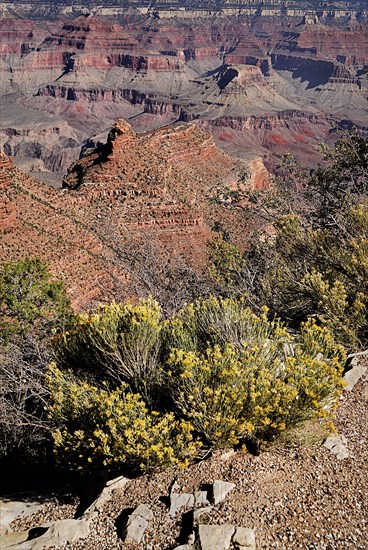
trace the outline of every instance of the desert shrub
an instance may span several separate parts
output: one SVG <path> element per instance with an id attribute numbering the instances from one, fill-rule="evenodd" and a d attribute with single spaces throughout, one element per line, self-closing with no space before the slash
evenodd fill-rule
<path id="1" fill-rule="evenodd" d="M 46 263 L 37 258 L 28 258 L 18 262 L 10 262 L 3 265 L 0 274 L 0 322 L 1 338 L 0 342 L 5 343 L 17 335 L 21 336 L 32 330 L 38 338 L 49 337 L 52 330 L 64 330 L 71 320 L 71 312 L 69 300 L 65 292 L 63 283 L 53 279 Z"/>
<path id="2" fill-rule="evenodd" d="M 113 303 L 107 306 L 101 306 L 94 312 L 88 312 L 77 316 L 76 324 L 74 329 L 64 334 L 55 341 L 58 367 L 66 369 L 70 369 L 81 376 L 91 377 L 97 382 L 109 382 L 114 386 L 126 381 L 134 390 L 140 391 L 148 401 L 159 375 L 159 354 L 161 339 L 161 307 L 152 299 L 140 300 L 135 306 L 130 303 L 124 304 Z"/>
<path id="3" fill-rule="evenodd" d="M 275 225 L 276 234 L 273 241 L 265 252 L 261 251 L 263 261 L 267 267 L 264 271 L 260 281 L 261 297 L 270 307 L 276 313 L 296 327 L 309 316 L 313 316 L 333 333 L 335 339 L 351 350 L 367 343 L 368 329 L 367 309 L 368 303 L 368 265 L 366 260 L 368 252 L 368 208 L 363 204 L 350 209 L 345 213 L 344 226 L 339 233 L 330 228 L 316 229 L 306 226 L 297 216 L 287 216 L 280 219 Z"/>
<path id="4" fill-rule="evenodd" d="M 136 471 L 150 471 L 172 465 L 186 465 L 188 460 L 196 453 L 198 447 L 192 437 L 190 424 L 183 420 L 176 421 L 172 413 L 162 414 L 149 411 L 139 394 L 132 394 L 125 383 L 114 389 L 101 389 L 86 382 L 78 380 L 69 373 L 63 373 L 52 364 L 47 377 L 52 399 L 48 407 L 49 417 L 57 428 L 53 433 L 55 451 L 61 460 L 73 468 L 82 470 L 104 468 L 112 470 L 124 467 Z"/>
<path id="5" fill-rule="evenodd" d="M 9 342 L 6 346 L 0 347 L 0 457 L 16 457 L 22 461 L 29 460 L 38 460 L 37 455 L 44 455 L 46 443 L 49 439 L 50 424 L 46 416 L 44 408 L 48 398 L 48 391 L 44 382 L 44 373 L 51 357 L 50 351 L 44 343 L 37 340 L 32 333 L 28 333 L 23 337 L 22 341 L 17 343 Z"/>
<path id="6" fill-rule="evenodd" d="M 300 336 L 294 337 L 276 320 L 268 321 L 266 311 L 259 317 L 242 305 L 241 301 L 211 298 L 197 302 L 184 310 L 170 323 L 171 337 L 185 346 L 172 347 L 167 362 L 172 394 L 179 411 L 190 421 L 208 445 L 219 447 L 225 447 L 249 439 L 260 441 L 276 437 L 281 432 L 303 421 L 317 416 L 325 418 L 332 417 L 331 409 L 324 406 L 335 404 L 343 385 L 341 374 L 344 352 L 342 347 L 336 345 L 328 331 L 311 321 L 303 325 Z"/>
<path id="7" fill-rule="evenodd" d="M 279 434 L 305 420 L 317 417 L 329 419 L 342 386 L 341 365 L 344 355 L 343 349 L 334 343 L 327 329 L 319 327 L 312 321 L 303 325 L 300 336 L 293 336 L 277 319 L 269 320 L 266 307 L 260 316 L 245 308 L 244 300 L 212 297 L 196 301 L 165 321 L 160 320 L 160 308 L 151 300 L 123 306 L 115 304 L 79 319 L 71 341 L 77 336 L 75 363 L 67 361 L 70 351 L 70 334 L 58 343 L 65 343 L 66 351 L 57 357 L 57 366 L 50 369 L 48 383 L 51 394 L 48 418 L 58 427 L 54 432 L 54 443 L 59 456 L 81 468 L 91 465 L 111 468 L 124 466 L 144 470 L 180 463 L 190 458 L 198 447 L 193 441 L 192 431 L 205 447 L 226 447 L 250 440 L 257 442 L 276 438 Z M 150 394 L 136 392 L 139 385 L 145 390 L 152 387 L 152 376 L 160 381 L 159 387 L 165 398 L 156 402 Z M 150 349 L 154 350 L 153 370 L 143 368 L 139 361 L 150 353 Z M 117 374 L 114 369 L 127 364 L 127 357 L 133 371 L 121 371 Z M 95 373 L 98 368 L 97 384 L 87 379 L 86 373 Z M 79 350 L 83 371 L 77 362 Z M 117 362 L 111 351 L 119 353 Z M 127 353 L 128 343 L 134 352 Z"/>
<path id="8" fill-rule="evenodd" d="M 232 343 L 237 349 L 242 347 L 246 344 L 250 346 L 270 337 L 271 326 L 268 322 L 260 323 L 258 315 L 253 315 L 250 309 L 245 307 L 245 299 L 241 297 L 236 299 L 211 296 L 210 298 L 200 299 L 184 308 L 174 317 L 169 319 L 165 324 L 165 342 L 168 350 L 174 347 L 187 351 L 199 351 L 203 352 L 210 346 L 219 345 L 223 347 L 226 343 Z M 263 315 L 261 319 L 267 319 Z"/>
<path id="9" fill-rule="evenodd" d="M 358 131 L 354 130 L 348 132 L 341 132 L 332 148 L 321 143 L 322 161 L 314 168 L 304 168 L 289 154 L 285 156 L 284 160 L 277 169 L 278 174 L 270 188 L 263 190 L 250 190 L 247 194 L 252 204 L 252 211 L 268 222 L 277 220 L 280 216 L 294 214 L 299 216 L 314 228 L 328 228 L 338 229 L 344 217 L 345 211 L 355 206 L 359 205 L 368 192 L 368 139 L 360 135 Z"/>
<path id="10" fill-rule="evenodd" d="M 230 243 L 215 242 L 210 251 L 210 272 L 224 294 L 236 295 L 240 291 L 246 294 L 248 303 L 258 309 L 263 303 L 293 328 L 298 330 L 301 323 L 312 316 L 329 329 L 337 340 L 350 349 L 366 346 L 368 342 L 368 268 L 367 264 L 368 250 L 368 140 L 355 132 L 341 136 L 332 149 L 325 148 L 324 161 L 313 170 L 303 169 L 289 157 L 270 189 L 258 191 L 249 189 L 247 214 L 251 216 L 257 216 L 268 226 L 252 236 L 242 259 Z"/>
<path id="11" fill-rule="evenodd" d="M 213 281 L 219 286 L 227 289 L 233 293 L 237 293 L 239 286 L 243 288 L 244 268 L 244 259 L 238 250 L 234 245 L 223 238 L 221 234 L 216 234 L 214 233 L 210 242 L 209 243 L 209 255 L 210 259 L 209 268 L 209 274 Z"/>

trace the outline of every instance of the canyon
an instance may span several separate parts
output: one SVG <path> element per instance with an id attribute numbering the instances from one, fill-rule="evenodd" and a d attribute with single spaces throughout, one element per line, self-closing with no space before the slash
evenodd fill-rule
<path id="1" fill-rule="evenodd" d="M 334 141 L 334 126 L 357 126 L 362 133 L 367 133 L 367 40 L 368 14 L 362 2 L 338 2 L 330 9 L 320 2 L 296 2 L 287 6 L 275 0 L 265 4 L 180 2 L 105 4 L 82 4 L 29 2 L 0 2 L 0 152 L 0 263 L 41 254 L 57 277 L 63 279 L 75 310 L 81 310 L 94 304 L 137 296 L 155 288 L 155 269 L 161 273 L 166 286 L 171 286 L 167 273 L 180 268 L 189 277 L 204 277 L 208 256 L 208 243 L 217 230 L 243 251 L 257 221 L 244 212 L 244 191 L 269 187 L 273 173 L 285 152 L 294 154 L 306 165 L 320 160 L 319 143 Z"/>
<path id="2" fill-rule="evenodd" d="M 1 93 L 0 102 L 0 147 L 23 170 L 40 180 L 59 187 L 69 166 L 88 150 L 105 143 L 111 126 L 120 118 L 126 119 L 137 133 L 183 122 L 192 123 L 209 132 L 224 151 L 243 159 L 251 173 L 260 158 L 272 172 L 284 152 L 291 151 L 305 163 L 318 161 L 318 142 L 332 140 L 334 125 L 357 126 L 365 133 L 368 127 L 367 118 L 368 12 L 363 2 L 337 2 L 331 7 L 319 2 L 282 3 L 274 0 L 267 3 L 162 1 L 148 3 L 129 0 L 122 5 L 114 2 L 73 4 L 66 2 L 0 2 L 0 57 Z"/>

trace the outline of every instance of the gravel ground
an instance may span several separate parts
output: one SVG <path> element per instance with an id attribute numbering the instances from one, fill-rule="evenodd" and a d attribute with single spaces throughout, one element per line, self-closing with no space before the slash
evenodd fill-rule
<path id="1" fill-rule="evenodd" d="M 118 537 L 115 522 L 123 511 L 143 503 L 148 504 L 154 513 L 154 519 L 149 525 L 139 549 L 136 545 L 128 550 L 167 550 L 175 547 L 180 537 L 182 514 L 173 520 L 168 516 L 167 499 L 172 486 L 176 492 L 192 492 L 217 479 L 233 482 L 237 486 L 223 502 L 200 520 L 214 524 L 229 523 L 256 529 L 257 549 L 368 550 L 368 375 L 355 386 L 351 393 L 344 392 L 336 419 L 337 431 L 346 437 L 350 457 L 340 461 L 328 450 L 321 445 L 320 430 L 311 425 L 308 432 L 298 433 L 305 445 L 297 444 L 276 447 L 255 456 L 241 452 L 214 455 L 210 458 L 183 471 L 171 469 L 155 475 L 146 475 L 128 482 L 123 489 L 116 491 L 99 516 L 93 523 L 89 538 L 62 546 L 69 550 L 90 549 L 108 550 L 129 547 L 123 545 Z M 18 531 L 49 520 L 73 517 L 78 502 L 72 500 L 68 503 L 49 502 L 37 514 L 14 522 L 13 528 Z"/>

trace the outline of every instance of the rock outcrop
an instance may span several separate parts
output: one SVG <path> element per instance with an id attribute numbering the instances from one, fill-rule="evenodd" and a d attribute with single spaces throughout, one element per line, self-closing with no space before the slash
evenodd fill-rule
<path id="1" fill-rule="evenodd" d="M 200 273 L 207 263 L 207 243 L 211 236 L 211 229 L 221 221 L 222 226 L 242 248 L 245 244 L 245 236 L 248 230 L 247 222 L 239 210 L 230 208 L 216 198 L 218 187 L 243 185 L 241 174 L 249 172 L 248 185 L 255 185 L 250 164 L 225 153 L 217 147 L 209 133 L 193 124 L 180 124 L 137 135 L 128 123 L 121 119 L 111 129 L 106 142 L 72 165 L 64 181 L 64 189 L 55 190 L 24 175 L 3 154 L 0 175 L 5 194 L 4 211 L 6 215 L 1 218 L 4 232 L 0 249 L 0 261 L 12 261 L 28 255 L 40 255 L 49 262 L 53 273 L 65 281 L 74 306 L 78 309 L 94 302 L 132 296 L 132 276 L 126 250 L 135 250 L 150 243 L 161 266 L 188 266 Z M 262 173 L 257 165 L 257 178 Z"/>
<path id="2" fill-rule="evenodd" d="M 7 192 L 11 184 L 10 177 L 11 179 L 11 171 L 13 167 L 11 159 L 0 152 L 0 232 L 3 232 L 13 227 L 16 223 L 16 207 L 7 196 Z"/>
<path id="3" fill-rule="evenodd" d="M 141 503 L 133 512 L 128 518 L 122 534 L 123 540 L 127 543 L 131 543 L 140 544 L 150 520 L 153 518 L 153 514 L 149 507 Z"/>

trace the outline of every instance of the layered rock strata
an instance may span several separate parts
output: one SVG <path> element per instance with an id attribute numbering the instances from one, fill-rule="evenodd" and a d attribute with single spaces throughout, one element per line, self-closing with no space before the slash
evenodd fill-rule
<path id="1" fill-rule="evenodd" d="M 0 173 L 5 183 L 7 200 L 17 212 L 16 223 L 11 223 L 8 216 L 0 250 L 0 262 L 11 261 L 30 255 L 41 257 L 49 262 L 53 272 L 65 282 L 75 308 L 79 309 L 96 302 L 129 296 L 132 273 L 126 258 L 126 249 L 138 250 L 148 244 L 154 247 L 156 259 L 162 265 L 187 266 L 199 272 L 205 268 L 207 257 L 207 244 L 211 236 L 211 228 L 220 226 L 241 246 L 245 246 L 245 236 L 249 228 L 240 210 L 230 208 L 226 200 L 221 198 L 224 189 L 236 189 L 244 184 L 244 173 L 248 173 L 247 186 L 266 186 L 268 174 L 260 158 L 254 166 L 226 154 L 216 146 L 210 134 L 192 124 L 169 126 L 150 132 L 137 135 L 126 121 L 120 119 L 109 132 L 107 142 L 85 156 L 71 167 L 64 181 L 64 189 L 55 190 L 23 174 L 3 155 Z"/>
<path id="2" fill-rule="evenodd" d="M 92 138 L 109 127 L 119 116 L 128 119 L 136 130 L 143 131 L 177 121 L 198 121 L 212 131 L 218 143 L 231 151 L 248 158 L 278 154 L 288 149 L 306 157 L 315 155 L 317 141 L 327 136 L 332 122 L 349 121 L 362 127 L 367 116 L 367 79 L 364 69 L 368 64 L 367 35 L 367 19 L 361 4 L 342 4 L 328 10 L 317 3 L 308 4 L 307 15 L 298 5 L 286 7 L 274 2 L 269 6 L 252 4 L 230 16 L 224 13 L 230 4 L 218 4 L 215 13 L 208 6 L 201 17 L 195 15 L 198 4 L 186 4 L 179 19 L 171 3 L 148 7 L 143 14 L 134 3 L 124 4 L 124 10 L 116 5 L 110 15 L 90 7 L 82 17 L 72 17 L 79 9 L 70 10 L 67 21 L 43 14 L 44 22 L 34 19 L 26 21 L 15 17 L 21 7 L 4 17 L 0 27 L 0 69 L 2 84 L 0 146 L 19 166 L 37 171 L 62 173 Z"/>

